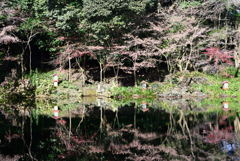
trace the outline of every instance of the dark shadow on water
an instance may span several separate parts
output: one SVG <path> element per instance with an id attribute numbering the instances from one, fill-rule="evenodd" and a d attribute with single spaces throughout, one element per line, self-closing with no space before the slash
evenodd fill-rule
<path id="1" fill-rule="evenodd" d="M 160 108 L 148 107 L 148 110 L 134 104 L 121 107 L 115 111 L 98 107 L 90 106 L 86 108 L 85 112 L 74 116 L 69 109 L 64 115 L 54 119 L 52 116 L 39 115 L 33 110 L 27 110 L 28 112 L 19 111 L 14 113 L 2 112 L 0 116 L 0 122 L 1 126 L 0 135 L 0 150 L 1 156 L 13 157 L 19 156 L 23 160 L 46 160 L 50 161 L 61 160 L 68 161 L 87 160 L 91 161 L 98 160 L 177 160 L 222 160 L 226 159 L 231 160 L 238 159 L 240 150 L 239 137 L 240 127 L 239 118 L 236 113 L 230 111 L 214 112 L 207 113 L 201 112 L 197 113 L 186 113 L 180 110 L 172 112 Z"/>

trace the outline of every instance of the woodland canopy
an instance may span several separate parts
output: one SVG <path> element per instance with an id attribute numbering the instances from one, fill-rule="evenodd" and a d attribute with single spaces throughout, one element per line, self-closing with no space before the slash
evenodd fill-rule
<path id="1" fill-rule="evenodd" d="M 108 75 L 119 76 L 117 75 L 126 74 L 133 77 L 135 82 L 140 78 L 152 80 L 160 78 L 167 73 L 172 73 L 177 71 L 196 70 L 201 70 L 201 67 L 207 64 L 211 64 L 216 66 L 222 63 L 238 66 L 240 46 L 240 3 L 235 0 L 133 0 L 34 0 L 1 0 L 0 5 L 0 65 L 1 81 L 14 69 L 19 77 L 34 70 L 45 71 L 55 68 L 64 69 L 80 69 L 86 73 L 84 74 L 97 72 L 97 80 L 102 80 Z"/>

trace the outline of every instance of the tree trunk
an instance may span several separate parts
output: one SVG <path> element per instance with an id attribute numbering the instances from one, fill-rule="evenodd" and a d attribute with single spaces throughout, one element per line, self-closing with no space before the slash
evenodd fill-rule
<path id="1" fill-rule="evenodd" d="M 29 69 L 31 75 L 32 72 L 32 53 L 30 44 L 28 44 L 29 50 Z"/>
<path id="2" fill-rule="evenodd" d="M 103 80 L 103 70 L 102 65 L 103 64 L 99 63 L 100 67 L 100 82 L 104 81 Z"/>
<path id="3" fill-rule="evenodd" d="M 68 53 L 68 59 L 69 69 L 68 73 L 69 77 L 69 82 L 71 82 L 71 62 L 70 53 Z"/>

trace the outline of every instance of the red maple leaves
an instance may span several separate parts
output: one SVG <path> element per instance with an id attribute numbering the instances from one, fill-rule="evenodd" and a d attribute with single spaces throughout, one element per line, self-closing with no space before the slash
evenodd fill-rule
<path id="1" fill-rule="evenodd" d="M 231 59 L 235 57 L 232 56 L 232 52 L 230 51 L 223 51 L 216 47 L 212 47 L 204 49 L 207 51 L 203 52 L 203 54 L 205 54 L 209 57 L 208 61 L 214 60 L 212 61 L 214 61 L 214 65 L 216 65 L 220 62 L 225 63 L 232 65 L 233 63 Z"/>

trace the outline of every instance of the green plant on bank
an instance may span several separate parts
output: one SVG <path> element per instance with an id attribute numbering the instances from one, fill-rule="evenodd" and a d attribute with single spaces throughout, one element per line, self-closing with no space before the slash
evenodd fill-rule
<path id="1" fill-rule="evenodd" d="M 80 86 L 78 86 L 68 81 L 62 81 L 60 85 L 61 87 L 75 90 L 80 90 Z"/>
<path id="2" fill-rule="evenodd" d="M 197 7 L 201 5 L 201 2 L 197 1 L 184 1 L 180 3 L 180 8 L 182 9 L 186 9 L 192 7 Z"/>
<path id="3" fill-rule="evenodd" d="M 209 98 L 228 98 L 226 97 L 235 98 L 240 98 L 240 91 L 239 86 L 240 88 L 240 82 L 239 84 L 240 79 L 238 78 L 231 78 L 229 79 L 219 78 L 208 76 L 209 80 L 211 80 L 210 84 L 206 85 L 207 84 L 196 84 L 192 86 L 195 89 L 204 93 L 208 95 Z M 221 89 L 222 83 L 224 81 L 228 81 L 230 86 L 228 90 L 225 90 Z"/>
<path id="4" fill-rule="evenodd" d="M 114 87 L 116 88 L 112 88 L 110 92 L 111 92 L 111 94 L 114 98 L 118 98 L 119 97 L 127 99 L 130 98 L 154 98 L 155 96 L 155 95 L 153 91 L 153 90 L 148 89 L 144 89 L 141 87 Z"/>
<path id="5" fill-rule="evenodd" d="M 175 84 L 172 82 L 168 82 L 154 83 L 155 82 L 149 84 L 149 88 L 155 93 L 163 93 L 169 91 L 171 91 L 175 86 L 176 88 L 177 84 Z"/>
<path id="6" fill-rule="evenodd" d="M 25 76 L 30 79 L 32 85 L 35 86 L 35 94 L 37 97 L 40 96 L 46 96 L 52 93 L 53 90 L 55 89 L 53 85 L 53 76 L 54 72 L 52 71 L 45 73 L 41 73 L 37 71 L 35 71 L 30 74 Z"/>

